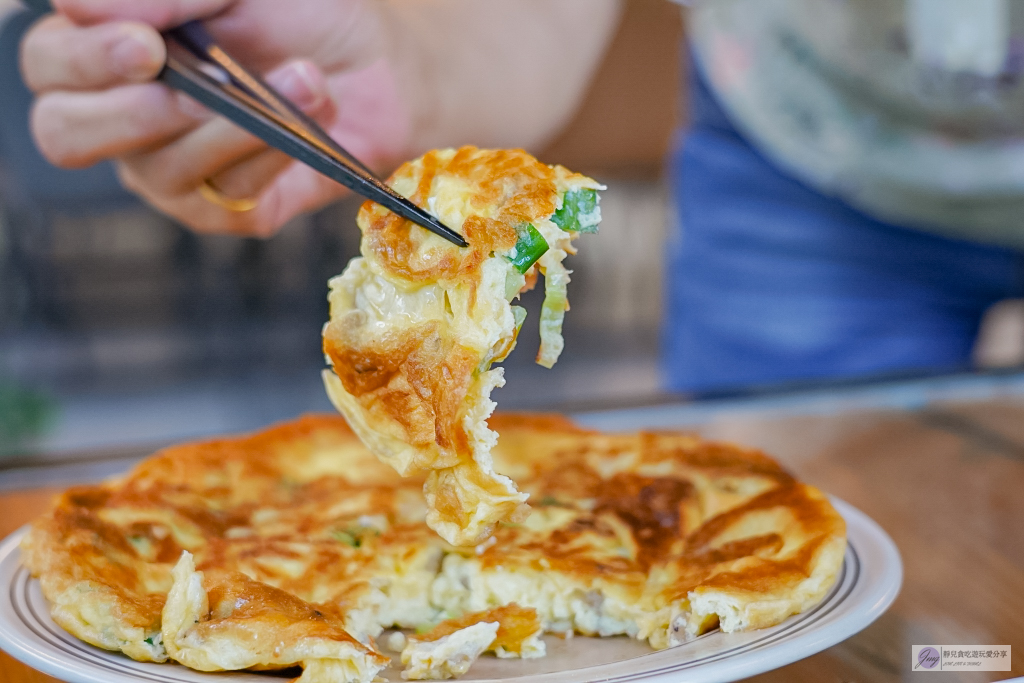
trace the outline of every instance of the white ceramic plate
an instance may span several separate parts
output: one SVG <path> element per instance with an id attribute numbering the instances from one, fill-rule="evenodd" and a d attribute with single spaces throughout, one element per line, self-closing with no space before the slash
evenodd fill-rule
<path id="1" fill-rule="evenodd" d="M 605 639 L 578 637 L 566 641 L 548 637 L 548 657 L 531 660 L 501 660 L 491 657 L 480 658 L 463 680 L 514 680 L 518 683 L 657 682 L 717 683 L 732 681 L 774 669 L 819 652 L 859 632 L 880 616 L 896 598 L 902 581 L 902 565 L 897 549 L 889 537 L 870 518 L 842 501 L 832 500 L 847 522 L 849 543 L 837 584 L 819 605 L 772 628 L 746 633 L 727 634 L 715 631 L 686 644 L 654 653 L 646 644 L 623 637 Z M 241 673 L 200 673 L 175 664 L 138 663 L 122 655 L 95 648 L 72 637 L 53 622 L 37 581 L 21 566 L 18 545 L 24 529 L 0 543 L 0 647 L 18 660 L 47 674 L 72 683 L 277 683 L 286 679 L 265 674 Z M 392 681 L 402 681 L 396 668 L 381 673 Z"/>

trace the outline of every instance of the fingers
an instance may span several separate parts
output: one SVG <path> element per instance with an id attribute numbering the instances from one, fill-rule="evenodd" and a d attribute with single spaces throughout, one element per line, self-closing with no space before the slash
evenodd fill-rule
<path id="1" fill-rule="evenodd" d="M 57 12 L 67 15 L 75 23 L 86 25 L 115 20 L 138 21 L 162 30 L 176 26 L 192 19 L 211 16 L 224 11 L 233 4 L 235 0 L 54 0 L 53 4 Z"/>
<path id="2" fill-rule="evenodd" d="M 219 188 L 240 187 L 243 192 L 239 197 L 251 197 L 286 165 L 286 157 L 268 152 L 265 143 L 221 117 L 213 120 L 183 135 L 173 143 L 155 150 L 125 156 L 126 169 L 138 184 L 165 195 L 180 195 L 194 190 L 205 180 L 252 159 L 264 152 L 279 161 L 275 164 L 265 159 L 249 167 L 255 175 L 243 180 L 244 174 L 236 173 Z M 319 70 L 310 62 L 292 62 L 267 76 L 267 81 L 286 97 L 314 118 L 328 117 L 333 113 L 325 80 Z"/>
<path id="3" fill-rule="evenodd" d="M 144 152 L 126 156 L 124 160 L 129 169 L 146 186 L 167 195 L 179 195 L 194 189 L 205 179 L 211 177 L 226 168 L 244 161 L 266 148 L 265 143 L 226 120 L 215 118 L 168 145 L 152 152 Z"/>
<path id="4" fill-rule="evenodd" d="M 292 162 L 259 197 L 259 202 L 253 212 L 248 225 L 236 221 L 232 228 L 245 230 L 250 234 L 267 237 L 272 235 L 282 226 L 296 216 L 318 208 L 346 194 L 349 190 L 310 168 L 298 162 Z"/>
<path id="5" fill-rule="evenodd" d="M 221 231 L 267 234 L 281 224 L 267 222 L 271 217 L 280 216 L 277 199 L 264 200 L 264 196 L 294 164 L 291 158 L 266 146 L 263 142 L 222 119 L 214 119 L 163 147 L 123 157 L 118 167 L 122 182 L 162 210 L 200 231 Z M 312 117 L 322 122 L 332 119 L 335 113 L 324 76 L 309 62 L 295 62 L 269 75 L 267 81 Z M 212 204 L 201 196 L 199 188 L 207 179 L 227 199 L 259 199 L 257 211 L 238 213 Z M 323 195 L 323 186 L 307 183 L 306 188 L 313 187 Z"/>
<path id="6" fill-rule="evenodd" d="M 184 97 L 157 83 L 122 86 L 99 92 L 77 92 L 59 91 L 47 93 L 36 99 L 31 114 L 31 127 L 38 146 L 46 158 L 56 165 L 67 168 L 81 168 L 105 159 L 135 152 L 180 134 L 196 125 L 206 113 L 193 107 L 182 107 Z"/>
<path id="7" fill-rule="evenodd" d="M 45 156 L 59 166 L 80 167 L 113 158 L 124 183 L 154 205 L 199 230 L 268 234 L 297 213 L 344 193 L 342 188 L 198 106 L 192 100 L 152 81 L 166 60 L 166 48 L 158 32 L 193 19 L 203 19 L 229 50 L 237 41 L 238 57 L 255 68 L 267 68 L 291 56 L 314 55 L 325 64 L 358 64 L 380 55 L 359 46 L 379 44 L 380 27 L 371 20 L 378 15 L 363 3 L 332 0 L 311 0 L 304 12 L 270 0 L 53 0 L 56 12 L 37 23 L 22 43 L 22 67 L 26 82 L 38 94 L 31 118 L 32 132 Z M 315 119 L 333 122 L 338 118 L 323 75 L 309 63 L 301 63 L 272 76 L 275 86 Z M 226 198 L 259 198 L 256 210 L 236 213 L 203 199 L 197 189 L 209 178 Z M 336 50 L 339 41 L 352 49 Z"/>
<path id="8" fill-rule="evenodd" d="M 257 197 L 290 165 L 293 159 L 280 151 L 271 149 L 259 153 L 229 168 L 215 172 L 204 177 L 212 186 L 229 199 L 245 199 Z"/>
<path id="9" fill-rule="evenodd" d="M 346 192 L 345 188 L 297 162 L 290 160 L 286 170 L 276 175 L 271 183 L 257 197 L 255 206 L 251 211 L 237 212 L 213 203 L 202 197 L 198 191 L 179 197 L 147 197 L 148 201 L 161 211 L 179 220 L 199 233 L 222 233 L 261 237 L 272 236 L 288 221 L 300 214 L 321 206 L 341 196 Z"/>
<path id="10" fill-rule="evenodd" d="M 164 64 L 166 53 L 164 41 L 154 29 L 143 24 L 128 22 L 118 22 L 86 27 L 78 26 L 62 15 L 49 15 L 34 25 L 26 35 L 21 46 L 21 63 L 24 80 L 30 89 L 36 92 L 59 89 L 74 90 L 99 89 L 121 84 L 146 82 L 155 78 Z"/>
<path id="11" fill-rule="evenodd" d="M 166 55 L 164 41 L 155 30 L 143 24 L 122 22 L 80 27 L 62 15 L 49 15 L 36 24 L 25 37 L 21 47 L 21 63 L 25 81 L 39 96 L 33 106 L 31 125 L 36 142 L 45 156 L 56 165 L 71 168 L 87 166 L 106 158 L 130 152 L 180 134 L 208 117 L 206 112 L 199 113 L 165 87 L 150 82 L 162 67 Z"/>

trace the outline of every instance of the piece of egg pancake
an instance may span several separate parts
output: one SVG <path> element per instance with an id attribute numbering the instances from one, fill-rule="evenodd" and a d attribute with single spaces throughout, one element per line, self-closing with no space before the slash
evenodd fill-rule
<path id="1" fill-rule="evenodd" d="M 172 572 L 173 582 L 166 599 L 161 618 L 161 641 L 170 659 L 200 671 L 250 670 L 274 670 L 302 666 L 303 672 L 295 683 L 324 683 L 372 680 L 389 662 L 388 658 L 352 637 L 346 630 L 343 619 L 333 605 L 312 605 L 285 591 L 251 579 L 242 573 L 213 570 L 206 575 L 196 570 L 193 556 L 185 550 Z"/>
<path id="2" fill-rule="evenodd" d="M 510 638 L 481 645 L 490 631 L 482 627 L 420 650 L 419 673 L 456 672 L 481 648 L 534 657 L 541 645 L 529 637 L 539 628 L 547 633 L 635 637 L 664 649 L 717 627 L 728 632 L 771 626 L 818 603 L 835 581 L 845 549 L 845 523 L 821 492 L 795 480 L 772 459 L 755 450 L 669 433 L 610 435 L 583 430 L 559 415 L 494 415 L 489 422 L 502 438 L 494 453 L 495 466 L 511 474 L 536 501 L 530 516 L 518 523 L 500 523 L 494 535 L 475 547 L 449 546 L 426 525 L 421 475 L 402 477 L 367 450 L 341 416 L 311 416 L 249 436 L 178 446 L 159 452 L 117 481 L 69 489 L 23 539 L 23 560 L 39 581 L 55 621 L 76 637 L 143 661 L 173 661 L 203 669 L 304 667 L 303 680 L 370 681 L 383 660 L 374 640 L 389 627 L 450 636 L 478 624 L 498 624 Z"/>
<path id="3" fill-rule="evenodd" d="M 400 167 L 388 181 L 393 188 L 466 237 L 470 247 L 460 248 L 369 201 L 363 205 L 356 220 L 362 232 L 361 257 L 353 259 L 342 274 L 330 281 L 330 321 L 323 330 L 324 352 L 333 369 L 324 372 L 327 393 L 370 450 L 405 476 L 426 471 L 427 524 L 453 545 L 473 545 L 489 536 L 497 522 L 521 520 L 527 512 L 526 497 L 511 479 L 494 471 L 491 455 L 497 436 L 485 423 L 495 406 L 489 394 L 504 383 L 503 369 L 490 367 L 511 353 L 527 312 L 511 302 L 536 281 L 538 271 L 545 276 L 545 297 L 540 316 L 541 347 L 536 362 L 551 368 L 562 351 L 561 325 L 568 306 L 566 256 L 575 252 L 572 242 L 581 232 L 596 232 L 600 217 L 598 182 L 560 167 L 543 164 L 522 150 L 489 150 L 465 147 L 432 151 Z"/>
<path id="4" fill-rule="evenodd" d="M 409 680 L 437 680 L 457 677 L 465 673 L 476 659 L 485 652 L 492 651 L 498 658 L 537 658 L 546 655 L 546 645 L 541 638 L 543 628 L 536 610 L 511 604 L 446 620 L 424 633 L 409 637 L 401 648 L 401 661 L 406 666 L 401 676 Z"/>

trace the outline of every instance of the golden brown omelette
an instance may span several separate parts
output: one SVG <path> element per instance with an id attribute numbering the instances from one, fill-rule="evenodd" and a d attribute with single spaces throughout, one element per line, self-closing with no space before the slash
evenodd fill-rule
<path id="1" fill-rule="evenodd" d="M 568 303 L 566 291 L 570 272 L 562 265 L 579 233 L 596 231 L 601 218 L 597 191 L 604 188 L 590 178 L 539 162 L 523 150 L 489 150 L 465 147 L 432 151 L 400 167 L 388 181 L 391 186 L 465 236 L 470 247 L 461 249 L 370 201 L 364 204 L 356 220 L 362 232 L 362 257 L 353 259 L 342 274 L 330 281 L 330 320 L 323 332 L 324 351 L 333 370 L 323 373 L 328 394 L 370 450 L 403 475 L 426 472 L 424 490 L 428 503 L 427 524 L 453 545 L 473 545 L 489 536 L 499 521 L 518 521 L 527 514 L 526 495 L 491 465 L 491 453 L 496 437 L 485 421 L 495 407 L 489 393 L 504 384 L 503 369 L 490 367 L 511 353 L 527 312 L 511 302 L 544 275 L 545 297 L 540 316 L 541 348 L 536 362 L 551 368 L 562 350 L 561 326 Z"/>
<path id="2" fill-rule="evenodd" d="M 515 477 L 536 502 L 531 514 L 520 523 L 501 523 L 493 536 L 475 547 L 450 547 L 426 526 L 421 477 L 402 477 L 372 456 L 340 416 L 308 417 L 249 436 L 178 446 L 161 451 L 115 482 L 68 489 L 23 540 L 23 561 L 39 580 L 56 622 L 84 641 L 145 661 L 175 661 L 203 671 L 303 667 L 302 681 L 369 681 L 388 663 L 375 639 L 386 628 L 414 629 L 421 635 L 393 639 L 414 678 L 456 675 L 485 650 L 512 657 L 544 654 L 538 632 L 634 637 L 665 649 L 716 627 L 728 632 L 770 626 L 819 602 L 835 580 L 845 549 L 845 523 L 820 491 L 797 480 L 759 451 L 668 432 L 612 435 L 589 432 L 556 415 L 496 415 L 490 421 L 502 438 L 494 453 L 495 465 Z"/>

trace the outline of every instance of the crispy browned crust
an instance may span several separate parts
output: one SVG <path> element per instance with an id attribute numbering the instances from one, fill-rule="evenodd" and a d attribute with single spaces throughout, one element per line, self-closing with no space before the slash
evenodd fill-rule
<path id="1" fill-rule="evenodd" d="M 137 659 L 162 661 L 163 657 L 153 657 L 141 642 L 159 632 L 161 612 L 169 582 L 164 581 L 163 592 L 150 592 L 144 581 L 145 568 L 139 566 L 134 549 L 126 539 L 125 530 L 98 518 L 91 508 L 105 504 L 104 491 L 80 487 L 64 493 L 50 514 L 37 521 L 22 549 L 24 562 L 40 580 L 42 590 L 51 603 L 51 615 L 59 625 L 92 645 L 109 649 L 121 649 Z M 106 604 L 112 626 L 108 629 L 93 629 L 74 606 L 83 591 L 93 592 L 95 601 Z"/>
<path id="2" fill-rule="evenodd" d="M 193 574 L 188 557 L 184 557 L 182 566 L 176 569 L 179 581 L 169 595 L 163 615 L 163 642 L 172 658 L 192 668 L 205 671 L 216 671 L 239 668 L 239 663 L 252 670 L 277 670 L 296 666 L 313 667 L 302 680 L 337 680 L 316 670 L 316 660 L 331 662 L 353 655 L 368 669 L 360 678 L 371 678 L 374 671 L 387 665 L 388 658 L 352 637 L 346 630 L 343 616 L 334 604 L 313 605 L 285 591 L 254 580 L 239 572 L 212 570 L 203 575 Z M 193 576 L 200 580 L 197 586 L 186 585 Z"/>
<path id="3" fill-rule="evenodd" d="M 138 659 L 152 658 L 141 641 L 160 630 L 160 616 L 174 565 L 184 549 L 194 554 L 198 568 L 212 577 L 211 605 L 233 590 L 265 592 L 309 617 L 310 602 L 333 627 L 373 608 L 377 627 L 420 625 L 424 614 L 450 606 L 429 603 L 432 582 L 443 580 L 440 558 L 474 567 L 475 576 L 522 572 L 586 596 L 595 592 L 634 616 L 640 628 L 629 632 L 662 647 L 672 642 L 664 629 L 700 595 L 774 604 L 771 611 L 748 610 L 742 628 L 764 627 L 808 606 L 825 594 L 841 564 L 846 525 L 820 491 L 799 482 L 762 452 L 680 434 L 605 435 L 581 429 L 558 415 L 499 415 L 491 419 L 502 435 L 494 454 L 496 466 L 515 475 L 534 502 L 534 515 L 524 523 L 500 525 L 493 539 L 474 550 L 456 552 L 425 526 L 420 477 L 402 478 L 367 452 L 339 415 L 307 417 L 250 436 L 177 446 L 158 453 L 117 482 L 68 489 L 25 538 L 24 562 L 39 580 L 57 621 L 72 633 L 102 647 L 121 650 Z M 109 606 L 105 639 L 97 636 L 70 615 L 91 599 Z M 399 595 L 397 580 L 414 606 L 390 613 L 378 587 L 392 585 L 392 596 Z M 525 595 L 515 602 L 537 611 L 545 628 L 562 629 L 535 596 Z M 465 604 L 491 599 L 483 592 L 458 598 Z M 706 620 L 687 626 L 694 634 L 715 625 Z M 449 590 L 468 591 L 453 577 Z"/>
<path id="4" fill-rule="evenodd" d="M 471 458 L 469 439 L 464 426 L 467 391 L 480 361 L 478 354 L 457 344 L 449 331 L 436 322 L 426 323 L 400 336 L 391 336 L 372 344 L 366 343 L 349 334 L 343 322 L 331 322 L 325 327 L 323 336 L 324 350 L 347 392 L 356 397 L 373 422 L 400 426 L 402 433 L 402 440 L 415 448 L 419 455 L 412 465 L 412 471 L 450 467 Z"/>
<path id="5" fill-rule="evenodd" d="M 201 569 L 253 568 L 242 559 L 248 554 L 262 559 L 291 557 L 296 553 L 279 537 L 255 540 L 240 547 L 225 540 L 233 529 L 243 527 L 255 512 L 268 506 L 289 509 L 300 496 L 311 506 L 358 491 L 365 510 L 392 510 L 395 495 L 418 493 L 418 484 L 404 490 L 394 472 L 367 453 L 340 416 L 309 416 L 247 437 L 216 440 L 167 448 L 139 465 L 122 480 L 93 486 L 75 486 L 58 497 L 51 512 L 36 521 L 22 545 L 24 563 L 40 581 L 56 621 L 68 631 L 97 646 L 122 651 L 136 659 L 163 661 L 150 642 L 160 633 L 161 614 L 171 582 L 171 569 L 184 550 L 192 551 L 202 560 Z M 270 584 L 285 585 L 297 593 L 319 581 L 306 576 L 290 586 L 286 575 L 269 565 L 255 575 Z M 321 570 L 322 581 L 338 574 L 339 553 L 331 552 L 309 567 L 311 575 Z M 346 478 L 320 475 L 338 467 L 353 467 L 356 487 Z M 297 520 L 287 526 L 285 537 L 299 531 Z"/>
<path id="6" fill-rule="evenodd" d="M 548 218 L 555 212 L 558 193 L 556 169 L 539 161 L 521 149 L 484 150 L 465 145 L 449 158 L 445 150 L 433 150 L 415 161 L 401 165 L 388 181 L 392 186 L 408 180 L 416 185 L 409 199 L 424 208 L 436 177 L 443 176 L 463 182 L 467 200 L 477 211 L 466 218 L 461 231 L 471 246 L 467 248 L 438 245 L 436 238 L 370 200 L 363 204 L 356 220 L 364 234 L 363 253 L 390 274 L 412 282 L 464 281 L 473 286 L 480 264 L 493 253 L 507 251 L 515 245 L 517 238 L 516 227 L 524 223 L 532 223 Z M 425 255 L 423 247 L 426 239 L 440 247 Z"/>

